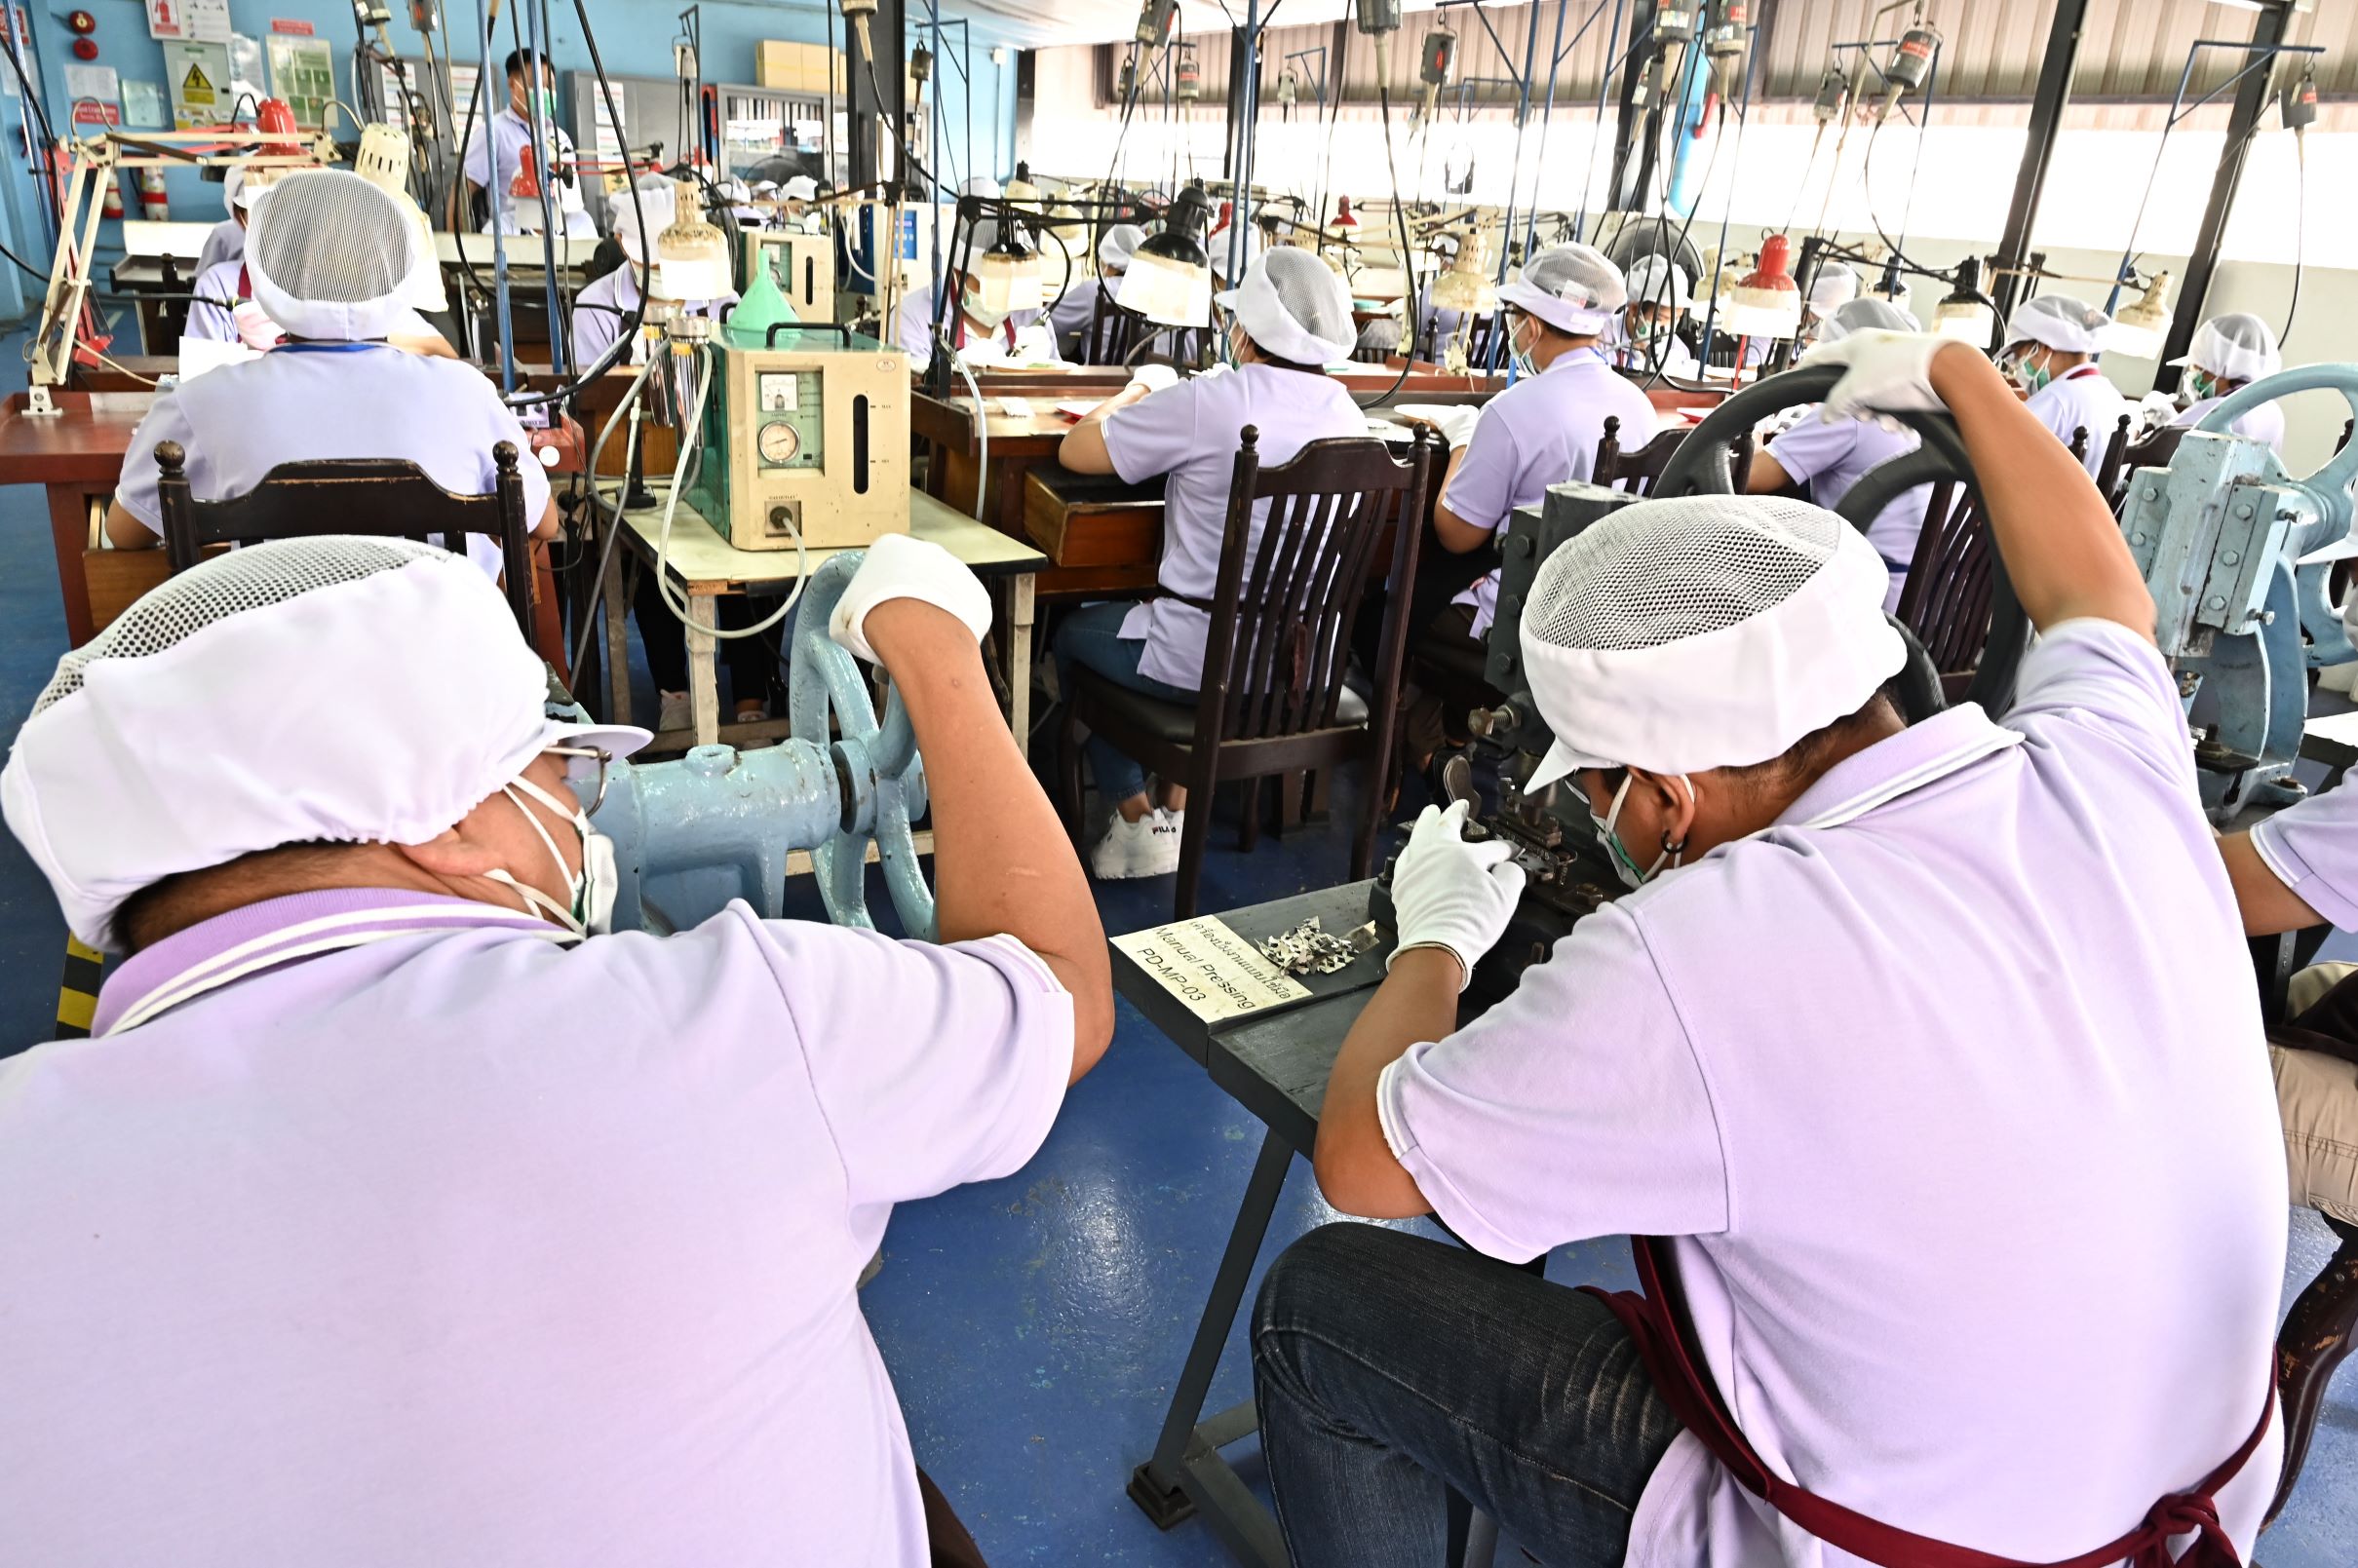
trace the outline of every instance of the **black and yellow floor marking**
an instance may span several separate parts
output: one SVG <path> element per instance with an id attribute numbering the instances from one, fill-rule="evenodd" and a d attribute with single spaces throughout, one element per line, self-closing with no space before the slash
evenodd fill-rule
<path id="1" fill-rule="evenodd" d="M 58 999 L 57 1024 L 53 1038 L 62 1040 L 88 1037 L 93 1019 L 103 965 L 103 956 L 69 936 Z"/>

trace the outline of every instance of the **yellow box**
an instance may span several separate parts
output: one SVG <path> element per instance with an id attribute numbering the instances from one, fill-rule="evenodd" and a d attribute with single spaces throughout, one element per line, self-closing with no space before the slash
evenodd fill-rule
<path id="1" fill-rule="evenodd" d="M 754 44 L 755 85 L 775 91 L 799 91 L 799 64 L 794 53 L 804 47 L 775 40 L 761 40 Z"/>

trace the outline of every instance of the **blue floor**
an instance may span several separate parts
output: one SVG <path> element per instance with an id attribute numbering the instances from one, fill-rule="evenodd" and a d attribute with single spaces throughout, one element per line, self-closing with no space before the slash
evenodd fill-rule
<path id="1" fill-rule="evenodd" d="M 1045 1149 L 1022 1175 L 900 1209 L 886 1242 L 887 1267 L 866 1293 L 867 1308 L 903 1400 L 915 1448 L 996 1564 L 1217 1565 L 1228 1560 L 1199 1522 L 1159 1535 L 1122 1493 L 1131 1470 L 1149 1450 L 1259 1142 L 1260 1128 L 1125 1004 L 1114 1045 L 1101 1067 L 1074 1091 Z M 12 738 L 65 645 L 43 501 L 37 489 L 0 488 L 0 738 Z M 2347 1568 L 2358 1559 L 2358 1370 L 2344 1376 L 2320 1424 L 2300 1493 L 2257 1554 L 2266 1568 Z M 11 981 L 0 989 L 0 1052 L 48 1038 L 64 929 L 47 891 L 11 836 L 0 832 L 0 946 Z M 1334 883 L 1346 876 L 1348 854 L 1342 831 L 1332 826 L 1238 855 L 1232 828 L 1218 832 L 1205 876 L 1203 907 L 1216 910 Z M 1108 932 L 1135 930 L 1169 913 L 1168 880 L 1105 887 L 1101 901 Z M 1564 1249 L 1549 1268 L 1557 1280 L 1628 1282 L 1619 1242 Z M 1297 1161 L 1266 1251 L 1332 1216 Z M 2294 1213 L 2286 1301 L 2315 1273 L 2329 1250 L 2325 1228 L 2305 1211 Z M 1234 1339 L 1213 1397 L 1216 1409 L 1248 1393 L 1241 1347 Z M 0 373 L 23 384 L 14 339 L 0 341 Z M 1249 1443 L 1231 1454 L 1257 1480 Z"/>

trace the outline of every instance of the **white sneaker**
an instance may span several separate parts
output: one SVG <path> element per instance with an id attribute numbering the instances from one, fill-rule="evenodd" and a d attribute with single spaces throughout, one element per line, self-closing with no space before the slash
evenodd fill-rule
<path id="1" fill-rule="evenodd" d="M 1178 822 L 1166 814 L 1154 811 L 1135 822 L 1126 821 L 1118 811 L 1114 813 L 1104 835 L 1091 852 L 1091 869 L 1097 880 L 1120 880 L 1164 875 L 1177 870 L 1179 841 Z"/>
<path id="2" fill-rule="evenodd" d="M 687 730 L 693 726 L 693 711 L 691 698 L 687 693 L 659 692 L 658 731 Z"/>

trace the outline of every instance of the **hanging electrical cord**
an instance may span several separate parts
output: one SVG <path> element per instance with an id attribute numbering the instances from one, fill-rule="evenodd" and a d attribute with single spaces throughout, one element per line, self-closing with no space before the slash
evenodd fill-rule
<path id="1" fill-rule="evenodd" d="M 604 584 L 624 525 L 623 518 L 633 461 L 636 457 L 642 389 L 656 362 L 651 353 L 595 440 L 585 471 L 593 513 L 603 520 L 608 531 L 593 582 Z M 599 480 L 597 464 L 610 436 L 627 411 L 632 422 L 626 444 L 623 477 L 614 499 L 611 518 L 603 517 L 606 498 Z M 595 618 L 586 615 L 567 669 L 580 669 L 598 624 Z M 625 339 L 637 336 L 635 328 Z"/>
<path id="2" fill-rule="evenodd" d="M 2305 245 L 2305 127 L 2296 127 L 2294 132 L 2297 153 L 2297 200 L 2296 257 L 2291 295 L 2284 327 L 2279 335 L 2279 348 L 2290 339 L 2299 307 L 2303 272 Z"/>
<path id="3" fill-rule="evenodd" d="M 1412 329 L 1415 311 L 1415 296 L 1410 238 L 1406 212 L 1398 181 L 1389 110 L 1386 53 L 1380 37 L 1376 40 L 1379 63 L 1378 88 L 1379 110 L 1388 171 L 1392 185 L 1392 207 L 1400 247 L 1399 257 L 1404 292 L 1404 313 L 1411 319 L 1404 325 Z M 1402 366 L 1392 385 L 1370 401 L 1357 405 L 1364 411 L 1385 406 L 1402 389 L 1413 363 L 1414 332 L 1409 329 L 1402 347 Z"/>
<path id="4" fill-rule="evenodd" d="M 1678 256 L 1684 250 L 1708 191 L 1720 150 L 1728 134 L 1729 113 L 1723 104 L 1693 204 L 1676 241 L 1664 256 L 1666 263 L 1674 269 L 1679 265 Z M 1667 374 L 1667 342 L 1669 334 L 1664 333 L 1648 349 L 1653 368 L 1640 390 L 1650 391 Z M 1735 134 L 1740 140 L 1748 122 L 1749 106 L 1743 105 L 1735 108 Z M 1734 197 L 1732 189 L 1725 205 L 1732 205 Z"/>
<path id="5" fill-rule="evenodd" d="M 794 582 L 776 611 L 759 622 L 745 628 L 723 629 L 694 620 L 692 603 L 672 585 L 668 572 L 669 546 L 680 494 L 687 488 L 690 464 L 700 450 L 705 409 L 714 376 L 711 348 L 699 346 L 692 352 L 697 367 L 696 390 L 688 420 L 681 426 L 680 446 L 659 526 L 654 568 L 658 590 L 665 603 L 679 621 L 716 639 L 733 640 L 758 635 L 781 624 L 792 612 L 809 578 L 807 548 L 792 508 L 784 515 L 797 555 Z"/>

